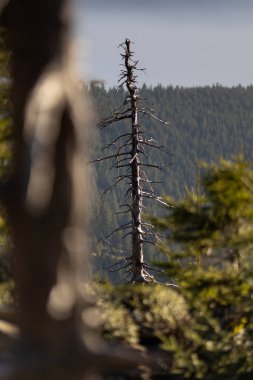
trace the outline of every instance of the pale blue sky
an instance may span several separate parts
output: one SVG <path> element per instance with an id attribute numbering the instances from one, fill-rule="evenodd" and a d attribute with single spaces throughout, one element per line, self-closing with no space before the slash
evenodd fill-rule
<path id="1" fill-rule="evenodd" d="M 118 0 L 76 0 L 76 37 L 79 41 L 80 54 L 78 60 L 81 71 L 86 73 L 88 79 L 104 79 L 108 86 L 116 85 L 119 73 L 121 60 L 118 46 L 127 37 L 134 42 L 134 49 L 142 67 L 147 68 L 147 75 L 140 73 L 139 83 L 146 82 L 149 86 L 158 84 L 188 86 L 211 85 L 217 83 L 227 86 L 231 86 L 239 84 L 246 86 L 253 83 L 253 0 L 130 0 L 126 1 Z"/>

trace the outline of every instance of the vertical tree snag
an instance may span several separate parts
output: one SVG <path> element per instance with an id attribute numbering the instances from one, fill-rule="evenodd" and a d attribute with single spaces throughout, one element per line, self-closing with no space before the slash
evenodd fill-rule
<path id="1" fill-rule="evenodd" d="M 140 126 L 138 123 L 138 103 L 139 97 L 137 93 L 137 89 L 133 70 L 136 66 L 136 63 L 132 64 L 131 59 L 132 53 L 130 47 L 130 42 L 127 38 L 125 42 L 125 51 L 124 56 L 126 72 L 124 75 L 126 79 L 126 86 L 130 96 L 131 114 L 131 144 L 132 148 L 130 154 L 131 180 L 132 206 L 132 270 L 133 280 L 138 282 L 143 281 L 144 277 L 143 268 L 144 261 L 143 252 L 143 246 L 142 223 L 141 216 L 142 218 L 142 195 L 140 183 L 140 162 L 139 158 L 140 152 Z"/>
<path id="2" fill-rule="evenodd" d="M 155 115 L 154 110 L 147 107 L 143 104 L 143 100 L 139 93 L 135 73 L 138 68 L 138 61 L 133 60 L 133 53 L 130 40 L 126 38 L 125 43 L 120 45 L 124 52 L 121 55 L 124 61 L 124 68 L 121 72 L 119 87 L 125 86 L 127 90 L 126 98 L 121 108 L 114 111 L 113 115 L 101 121 L 98 126 L 103 129 L 115 123 L 128 119 L 130 126 L 130 131 L 119 136 L 107 146 L 105 148 L 117 148 L 116 153 L 96 160 L 95 163 L 107 159 L 114 160 L 113 168 L 123 171 L 115 178 L 115 182 L 106 192 L 110 190 L 121 182 L 126 180 L 128 184 L 125 199 L 125 203 L 120 206 L 127 209 L 121 213 L 130 214 L 130 220 L 108 235 L 105 240 L 115 232 L 122 230 L 126 231 L 125 236 L 131 235 L 132 241 L 132 254 L 112 266 L 109 270 L 114 271 L 123 269 L 132 275 L 131 282 L 144 282 L 155 281 L 153 277 L 147 272 L 148 266 L 144 261 L 143 245 L 146 243 L 157 245 L 152 239 L 157 237 L 153 230 L 153 226 L 147 223 L 142 220 L 143 210 L 143 200 L 146 198 L 155 200 L 166 205 L 162 198 L 156 195 L 152 186 L 153 181 L 149 181 L 144 168 L 151 167 L 157 169 L 161 169 L 163 165 L 150 164 L 148 155 L 145 148 L 157 149 L 162 152 L 168 154 L 162 146 L 157 145 L 154 140 L 145 138 L 145 131 L 143 125 L 138 121 L 139 116 L 149 116 L 165 124 L 170 124 L 161 120 Z"/>

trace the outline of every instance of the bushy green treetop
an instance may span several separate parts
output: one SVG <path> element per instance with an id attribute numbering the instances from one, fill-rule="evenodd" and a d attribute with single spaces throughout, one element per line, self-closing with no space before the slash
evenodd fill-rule
<path id="1" fill-rule="evenodd" d="M 167 196 L 167 202 L 172 205 L 167 214 L 164 218 L 151 217 L 152 222 L 159 228 L 167 231 L 168 236 L 165 250 L 166 250 L 173 264 L 174 259 L 185 258 L 194 265 L 198 263 L 213 265 L 224 266 L 224 262 L 234 263 L 236 259 L 238 265 L 244 265 L 246 259 L 245 255 L 249 255 L 253 246 L 253 173 L 249 165 L 239 158 L 234 162 L 221 160 L 218 165 L 204 165 L 206 171 L 203 176 L 201 194 L 197 194 L 194 190 L 189 191 L 186 197 L 178 201 Z M 180 265 L 184 265 L 183 260 Z"/>

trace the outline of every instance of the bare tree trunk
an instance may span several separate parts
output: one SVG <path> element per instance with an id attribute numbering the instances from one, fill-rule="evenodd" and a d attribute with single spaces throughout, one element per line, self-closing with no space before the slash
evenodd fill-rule
<path id="1" fill-rule="evenodd" d="M 152 186 L 153 181 L 149 180 L 143 168 L 148 167 L 159 169 L 167 165 L 148 164 L 149 156 L 145 152 L 145 148 L 153 148 L 164 153 L 168 154 L 163 146 L 156 145 L 155 139 L 146 139 L 144 136 L 144 128 L 139 124 L 138 117 L 139 115 L 151 117 L 164 124 L 168 124 L 156 116 L 153 109 L 142 105 L 142 98 L 138 93 L 135 71 L 141 69 L 137 69 L 138 61 L 133 60 L 134 53 L 131 50 L 131 41 L 127 38 L 124 43 L 120 45 L 124 51 L 121 55 L 124 63 L 119 82 L 119 87 L 127 86 L 127 94 L 122 106 L 115 110 L 112 115 L 102 120 L 98 125 L 102 129 L 120 121 L 128 120 L 130 124 L 130 132 L 121 134 L 113 141 L 104 148 L 106 149 L 115 148 L 118 150 L 114 154 L 99 158 L 95 162 L 114 159 L 115 161 L 112 167 L 123 171 L 118 174 L 115 178 L 115 183 L 104 191 L 108 192 L 121 182 L 127 181 L 127 189 L 124 203 L 121 207 L 127 208 L 119 214 L 131 214 L 131 219 L 117 228 L 104 238 L 104 241 L 111 236 L 114 232 L 125 231 L 124 237 L 128 236 L 132 236 L 132 253 L 130 257 L 125 257 L 117 263 L 113 264 L 109 269 L 112 273 L 118 270 L 126 270 L 127 274 L 131 273 L 131 281 L 135 283 L 146 282 L 156 282 L 153 276 L 148 273 L 147 269 L 156 270 L 144 263 L 143 243 L 157 245 L 153 240 L 159 238 L 153 231 L 154 226 L 150 224 L 143 222 L 142 218 L 143 212 L 143 199 L 146 198 L 153 200 L 168 206 L 162 198 L 156 195 Z M 140 157 L 144 158 L 143 163 Z M 147 185 L 145 189 L 143 183 Z"/>
<path id="2" fill-rule="evenodd" d="M 84 233 L 87 228 L 87 200 L 89 196 L 85 182 L 84 154 L 88 144 L 85 125 L 77 93 L 77 82 L 72 73 L 69 50 L 70 12 L 68 0 L 25 0 L 11 0 L 6 8 L 3 18 L 8 29 L 13 65 L 13 101 L 15 136 L 15 160 L 13 177 L 6 186 L 5 199 L 13 226 L 15 279 L 17 283 L 21 337 L 21 351 L 28 354 L 28 358 L 22 357 L 22 371 L 18 371 L 14 378 L 23 379 L 72 379 L 79 378 L 90 364 L 85 362 L 85 352 L 80 329 L 80 304 L 86 302 L 80 290 L 82 275 L 81 271 L 86 271 L 87 259 L 87 242 Z M 31 359 L 34 355 L 43 358 L 43 371 L 31 367 Z"/>
<path id="3" fill-rule="evenodd" d="M 132 281 L 140 282 L 145 281 L 143 274 L 143 266 L 144 262 L 143 249 L 142 222 L 141 215 L 142 217 L 142 197 L 140 185 L 140 170 L 138 154 L 138 133 L 137 114 L 137 110 L 136 112 L 134 122 L 132 125 L 132 148 L 133 146 L 131 167 L 132 173 L 131 177 L 132 191 L 132 258 Z"/>
<path id="4" fill-rule="evenodd" d="M 126 85 L 130 95 L 131 109 L 131 116 L 132 130 L 131 132 L 132 148 L 130 156 L 131 174 L 132 210 L 132 254 L 131 258 L 132 276 L 132 281 L 137 282 L 144 282 L 145 280 L 143 273 L 143 266 L 144 262 L 143 249 L 142 222 L 141 218 L 142 216 L 142 196 L 140 182 L 139 140 L 140 136 L 140 129 L 138 123 L 138 106 L 137 108 L 138 98 L 137 89 L 135 85 L 133 69 L 130 59 L 131 58 L 130 41 L 126 39 L 125 46 L 126 44 L 125 59 L 125 65 L 127 72 Z"/>

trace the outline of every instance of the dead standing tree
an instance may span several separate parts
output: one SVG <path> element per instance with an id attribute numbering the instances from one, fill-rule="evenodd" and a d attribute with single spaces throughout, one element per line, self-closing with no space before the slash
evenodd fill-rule
<path id="1" fill-rule="evenodd" d="M 143 127 L 139 121 L 140 116 L 148 116 L 153 118 L 164 124 L 170 124 L 156 117 L 153 109 L 143 105 L 144 102 L 138 91 L 136 70 L 144 70 L 138 68 L 138 61 L 133 60 L 133 52 L 131 49 L 131 41 L 127 38 L 124 43 L 120 45 L 124 52 L 121 55 L 124 62 L 119 81 L 119 87 L 125 86 L 127 90 L 127 95 L 123 103 L 122 107 L 114 111 L 113 115 L 102 120 L 98 125 L 101 130 L 111 125 L 127 119 L 130 123 L 130 131 L 120 135 L 106 147 L 108 149 L 116 147 L 117 151 L 114 154 L 94 160 L 98 162 L 105 160 L 114 160 L 113 168 L 118 169 L 119 173 L 115 179 L 115 183 L 109 188 L 105 192 L 109 191 L 123 181 L 127 181 L 127 186 L 125 202 L 121 207 L 126 209 L 120 214 L 130 214 L 130 220 L 126 223 L 122 225 L 103 239 L 109 238 L 114 232 L 125 231 L 124 237 L 131 235 L 132 241 L 132 253 L 130 257 L 125 257 L 110 268 L 111 271 L 124 270 L 132 275 L 131 282 L 137 283 L 155 281 L 153 277 L 148 273 L 148 269 L 155 269 L 148 266 L 144 259 L 144 244 L 151 244 L 156 245 L 155 239 L 158 237 L 154 232 L 154 227 L 143 220 L 143 213 L 145 210 L 144 199 L 151 199 L 166 205 L 162 198 L 156 195 L 152 185 L 153 181 L 149 180 L 145 168 L 152 168 L 161 170 L 163 165 L 157 165 L 149 162 L 149 157 L 147 153 L 147 148 L 157 149 L 164 153 L 168 154 L 163 146 L 157 145 L 154 139 L 145 138 L 145 132 Z"/>
<path id="2" fill-rule="evenodd" d="M 5 204 L 11 220 L 14 244 L 13 257 L 18 296 L 18 321 L 20 329 L 20 338 L 17 353 L 8 367 L 9 371 L 4 379 L 21 380 L 59 379 L 68 380 L 85 378 L 86 371 L 92 368 L 118 367 L 125 363 L 125 358 L 110 357 L 103 351 L 94 334 L 94 326 L 93 307 L 85 291 L 87 280 L 87 258 L 88 200 L 90 196 L 87 177 L 87 153 L 90 142 L 87 131 L 89 122 L 87 102 L 80 96 L 71 57 L 70 31 L 71 27 L 71 0 L 25 0 L 11 0 L 0 4 L 0 11 L 6 6 L 1 18 L 7 29 L 10 50 L 12 54 L 13 100 L 13 119 L 15 131 L 15 145 L 13 174 L 8 181 L 0 186 L 1 201 Z"/>

